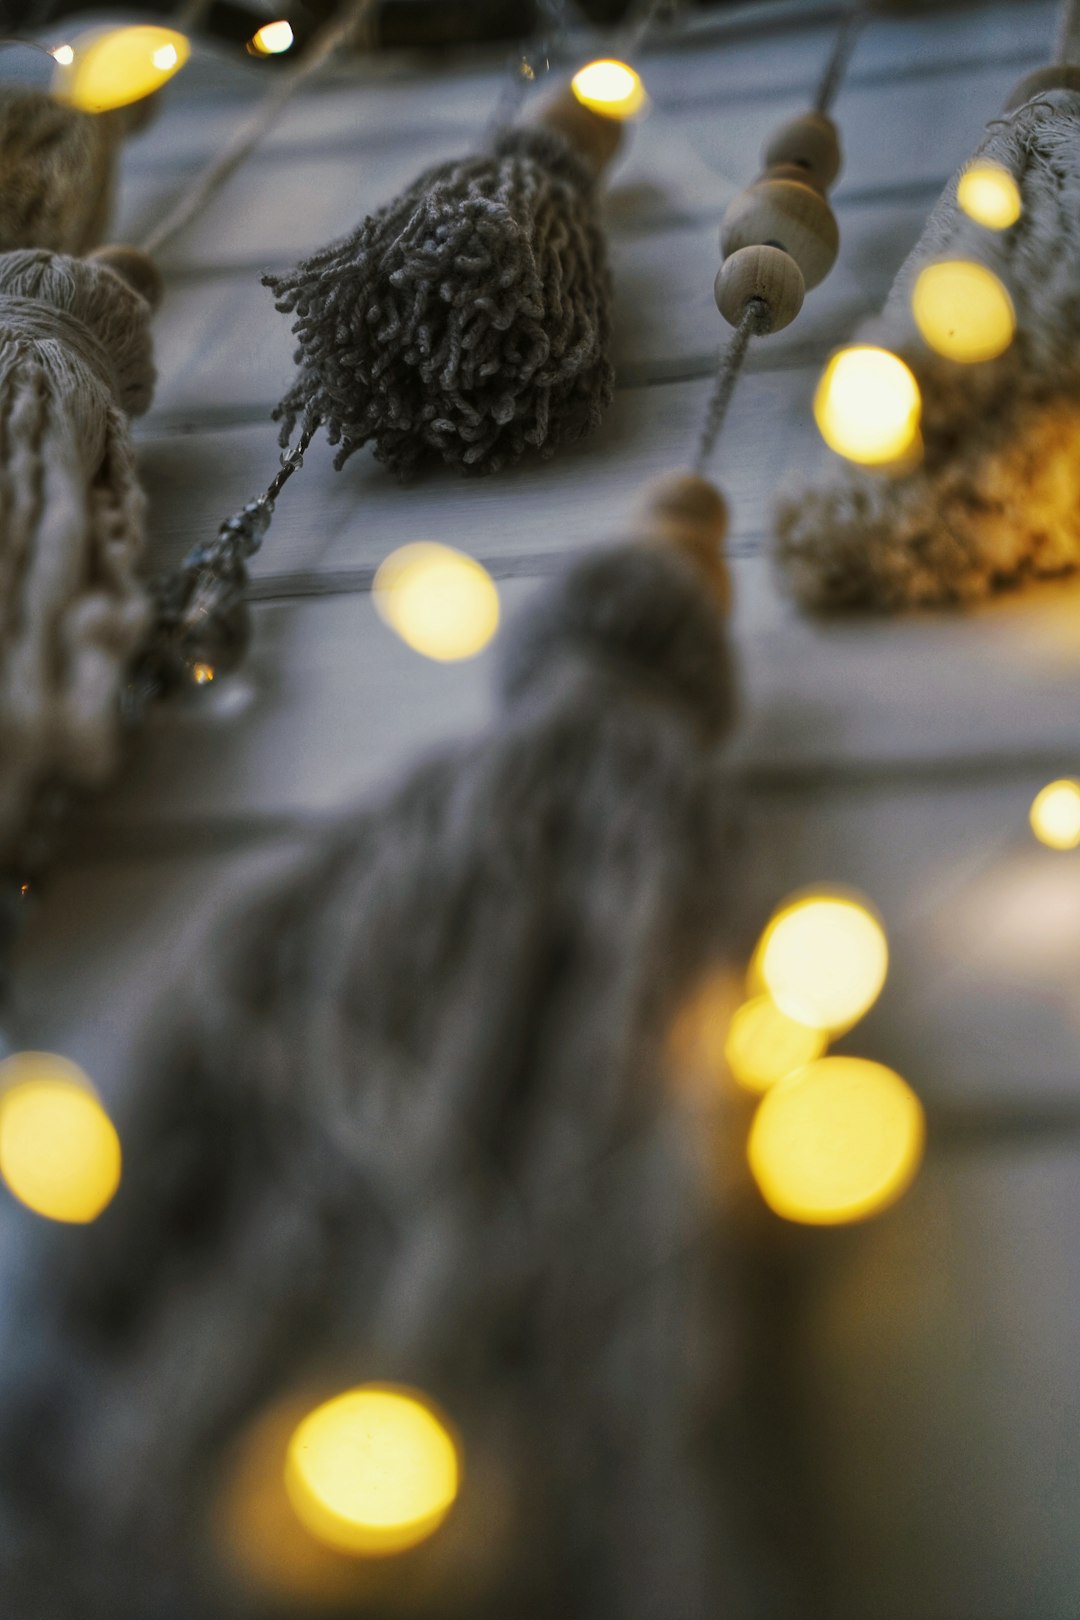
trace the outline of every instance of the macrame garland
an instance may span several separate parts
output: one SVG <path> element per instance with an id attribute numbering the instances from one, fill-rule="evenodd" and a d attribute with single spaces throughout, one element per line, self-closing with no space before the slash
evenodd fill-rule
<path id="1" fill-rule="evenodd" d="M 714 768 L 734 713 L 732 668 L 723 625 L 722 503 L 707 484 L 683 478 L 659 490 L 633 541 L 582 562 L 523 615 L 503 665 L 500 716 L 490 737 L 423 767 L 382 807 L 348 820 L 290 876 L 221 924 L 144 1065 L 121 1128 L 126 1172 L 113 1206 L 76 1236 L 30 1219 L 17 1223 L 0 1326 L 0 1585 L 18 1598 L 19 1620 L 250 1612 L 190 1591 L 221 1532 L 220 1504 L 234 1446 L 278 1400 L 379 1378 L 418 1385 L 450 1414 L 465 1447 L 466 1488 L 449 1522 L 427 1548 L 355 1566 L 348 1613 L 470 1617 L 615 1614 L 634 1620 L 715 1612 L 717 1530 L 699 1474 L 701 1403 L 696 1364 L 709 1193 L 687 1115 L 658 1085 L 664 1040 L 681 994 L 708 954 L 723 907 L 729 820 Z"/>
<path id="2" fill-rule="evenodd" d="M 100 783 L 115 764 L 119 729 L 118 696 L 130 660 L 146 629 L 148 603 L 136 570 L 141 559 L 144 500 L 137 484 L 127 418 L 148 408 L 154 382 L 149 323 L 156 292 L 154 266 L 131 249 L 105 249 L 87 261 L 38 249 L 0 254 L 0 794 L 0 857 L 9 854 L 38 791 L 57 777 L 84 787 Z"/>
<path id="3" fill-rule="evenodd" d="M 1013 91 L 1003 117 L 993 121 L 973 161 L 995 166 L 1013 178 L 1020 198 L 1020 217 L 1007 229 L 982 228 L 960 209 L 956 190 L 968 166 L 951 180 L 899 274 L 881 316 L 858 336 L 898 354 L 913 371 L 922 394 L 922 455 L 914 464 L 877 471 L 835 462 L 809 487 L 793 485 L 781 498 L 776 515 L 777 555 L 796 597 L 810 609 L 868 609 L 889 612 L 973 602 L 1032 577 L 1061 574 L 1080 565 L 1080 115 L 1080 6 L 1068 5 L 1063 16 L 1061 41 L 1071 58 L 1031 74 Z M 964 365 L 934 352 L 915 329 L 911 301 L 917 278 L 928 266 L 956 259 L 986 266 L 1005 289 L 1015 312 L 1014 339 L 998 357 Z"/>
<path id="4" fill-rule="evenodd" d="M 431 455 L 464 472 L 490 473 L 534 448 L 546 454 L 596 428 L 612 395 L 610 274 L 597 211 L 598 178 L 619 145 L 620 125 L 578 103 L 569 87 L 541 112 L 536 124 L 498 132 L 490 152 L 438 165 L 344 238 L 302 263 L 290 275 L 266 278 L 281 311 L 295 316 L 298 376 L 275 413 L 286 445 L 298 424 L 306 433 L 324 425 L 330 443 L 340 446 L 336 467 L 370 441 L 376 457 L 405 475 Z"/>

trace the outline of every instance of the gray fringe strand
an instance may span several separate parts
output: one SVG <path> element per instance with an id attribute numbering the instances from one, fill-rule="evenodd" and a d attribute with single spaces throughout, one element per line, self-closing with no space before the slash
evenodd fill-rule
<path id="1" fill-rule="evenodd" d="M 928 220 L 922 237 L 898 276 L 882 315 L 860 336 L 898 352 L 914 370 L 922 389 L 924 455 L 915 469 L 893 475 L 852 468 L 835 458 L 818 483 L 785 489 L 777 510 L 778 555 L 796 595 L 811 609 L 864 608 L 892 612 L 924 606 L 971 603 L 1031 577 L 1057 575 L 1080 566 L 1080 93 L 1050 89 L 992 124 L 976 156 L 1007 168 L 1020 188 L 1024 213 L 1006 231 L 983 231 L 958 210 L 955 176 Z M 1018 323 L 1013 343 L 999 359 L 962 366 L 931 354 L 914 333 L 909 302 L 918 270 L 934 259 L 953 256 L 978 259 L 995 271 L 1013 298 Z"/>
<path id="2" fill-rule="evenodd" d="M 661 1083 L 665 1038 L 680 997 L 705 960 L 723 911 L 729 828 L 716 759 L 734 709 L 725 631 L 702 574 L 675 552 L 633 543 L 587 560 L 528 611 L 503 665 L 501 715 L 491 736 L 420 768 L 385 805 L 355 817 L 240 913 L 224 919 L 179 991 L 120 1121 L 127 1171 L 115 1202 L 92 1227 L 61 1229 L 9 1208 L 0 1227 L 0 1587 L 18 1620 L 172 1620 L 315 1612 L 304 1598 L 269 1600 L 227 1585 L 209 1550 L 220 1533 L 220 1492 L 234 1443 L 278 1401 L 377 1379 L 419 1385 L 448 1412 L 464 1442 L 465 1488 L 446 1525 L 425 1545 L 392 1560 L 357 1561 L 335 1614 L 455 1620 L 712 1620 L 730 1596 L 721 1516 L 702 1484 L 704 1385 L 717 1389 L 717 1342 L 703 1324 L 712 1174 L 687 1105 Z"/>
<path id="3" fill-rule="evenodd" d="M 489 473 L 536 447 L 545 453 L 594 429 L 612 396 L 613 372 L 608 356 L 611 321 L 611 287 L 604 240 L 598 225 L 595 176 L 562 136 L 550 130 L 518 127 L 499 134 L 490 152 L 429 169 L 402 195 L 364 220 L 357 230 L 303 263 L 287 276 L 266 278 L 281 311 L 296 315 L 298 378 L 276 411 L 286 445 L 297 427 L 325 426 L 331 443 L 340 446 L 336 466 L 370 441 L 378 458 L 405 475 L 432 453 L 463 472 Z"/>

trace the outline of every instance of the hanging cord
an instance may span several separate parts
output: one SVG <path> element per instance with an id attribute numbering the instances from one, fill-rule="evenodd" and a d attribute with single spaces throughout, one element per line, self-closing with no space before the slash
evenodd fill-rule
<path id="1" fill-rule="evenodd" d="M 823 115 L 829 112 L 847 72 L 860 32 L 867 18 L 871 0 L 857 0 L 838 27 L 831 52 L 812 103 L 813 111 Z"/>
<path id="2" fill-rule="evenodd" d="M 340 49 L 357 42 L 363 37 L 376 0 L 352 0 L 315 35 L 300 61 L 258 105 L 253 113 L 221 151 L 200 174 L 190 188 L 146 236 L 140 245 L 148 253 L 155 254 L 185 228 L 217 193 L 268 132 L 297 92 L 321 71 Z"/>
<path id="3" fill-rule="evenodd" d="M 767 303 L 760 299 L 750 299 L 742 317 L 721 355 L 713 388 L 706 410 L 696 457 L 692 464 L 692 470 L 699 475 L 703 475 L 720 433 L 747 353 L 751 337 L 766 330 L 769 314 Z"/>
<path id="4" fill-rule="evenodd" d="M 1063 0 L 1061 8 L 1055 55 L 1056 63 L 1065 65 L 1080 64 L 1080 0 Z"/>
<path id="5" fill-rule="evenodd" d="M 567 0 L 542 0 L 541 7 L 544 24 L 536 44 L 523 39 L 512 56 L 508 77 L 501 90 L 485 131 L 488 142 L 516 119 L 529 86 L 550 72 L 557 54 L 561 53 L 569 28 Z"/>

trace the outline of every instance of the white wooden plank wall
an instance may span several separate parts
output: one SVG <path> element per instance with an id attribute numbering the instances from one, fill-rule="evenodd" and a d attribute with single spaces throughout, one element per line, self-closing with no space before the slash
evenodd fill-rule
<path id="1" fill-rule="evenodd" d="M 810 626 L 782 598 L 765 553 L 773 490 L 819 455 L 807 405 L 823 355 L 881 298 L 947 173 L 965 157 L 1015 79 L 1049 55 L 1054 6 L 997 1 L 883 18 L 867 27 L 837 107 L 848 159 L 835 199 L 843 235 L 840 263 L 788 333 L 757 345 L 715 464 L 734 511 L 735 629 L 746 685 L 744 727 L 729 766 L 748 821 L 731 955 L 737 959 L 782 893 L 817 879 L 854 883 L 875 898 L 889 926 L 895 963 L 885 996 L 848 1045 L 900 1068 L 920 1090 L 940 1128 L 919 1186 L 894 1212 L 857 1232 L 782 1234 L 795 1283 L 785 1362 L 815 1490 L 820 1612 L 848 1620 L 1070 1620 L 1080 1613 L 1077 1222 L 1080 1218 L 1080 861 L 1034 847 L 1024 822 L 1031 797 L 1047 778 L 1080 768 L 1078 588 L 1054 585 L 967 618 Z M 555 461 L 464 484 L 436 471 L 405 491 L 363 455 L 338 475 L 321 449 L 287 491 L 256 572 L 256 645 L 245 673 L 160 715 L 123 779 L 90 817 L 44 898 L 25 945 L 19 992 L 23 1027 L 85 1061 L 107 1093 L 122 1086 L 144 1001 L 196 947 L 198 915 L 295 849 L 305 829 L 377 787 L 421 751 L 484 722 L 490 659 L 442 667 L 413 656 L 376 620 L 368 597 L 373 568 L 393 545 L 425 536 L 465 547 L 493 568 L 509 611 L 569 554 L 614 534 L 643 481 L 684 457 L 698 425 L 721 332 L 711 296 L 718 219 L 730 194 L 754 176 L 763 135 L 806 102 L 838 8 L 810 1 L 708 16 L 649 53 L 643 66 L 656 105 L 617 171 L 607 207 L 618 293 L 616 402 L 598 438 Z M 277 455 L 267 413 L 289 378 L 291 338 L 257 277 L 335 236 L 433 160 L 476 139 L 501 85 L 498 64 L 441 58 L 345 68 L 303 98 L 210 210 L 168 251 L 157 405 L 139 428 L 140 463 L 152 501 L 154 564 L 173 558 L 264 484 Z M 252 68 L 201 60 L 173 86 L 162 118 L 127 151 L 120 237 L 136 235 L 222 141 L 266 81 Z"/>

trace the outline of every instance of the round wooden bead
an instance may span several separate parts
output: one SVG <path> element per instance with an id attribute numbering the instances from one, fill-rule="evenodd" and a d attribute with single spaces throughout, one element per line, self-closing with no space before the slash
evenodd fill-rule
<path id="1" fill-rule="evenodd" d="M 1035 70 L 1023 78 L 1012 90 L 1005 104 L 1004 111 L 1011 111 L 1043 92 L 1056 89 L 1080 91 L 1080 64 L 1051 64 Z"/>
<path id="2" fill-rule="evenodd" d="M 579 102 L 568 82 L 537 110 L 533 121 L 564 136 L 598 174 L 614 159 L 622 140 L 623 126 L 619 120 L 605 116 Z"/>
<path id="3" fill-rule="evenodd" d="M 815 190 L 822 190 L 816 184 L 809 172 L 796 164 L 788 162 L 781 162 L 769 166 L 763 178 L 768 179 L 789 180 L 813 186 Z"/>
<path id="4" fill-rule="evenodd" d="M 771 135 L 764 148 L 763 161 L 767 167 L 779 163 L 793 163 L 805 172 L 804 177 L 820 189 L 827 189 L 835 180 L 841 169 L 841 151 L 836 128 L 831 119 L 822 113 L 807 112 L 784 124 Z"/>
<path id="5" fill-rule="evenodd" d="M 792 256 L 780 248 L 762 243 L 739 249 L 726 259 L 717 276 L 714 289 L 716 304 L 723 318 L 736 327 L 742 319 L 748 303 L 758 300 L 767 308 L 762 329 L 768 333 L 783 329 L 796 317 L 803 304 L 805 288 L 802 272 Z"/>
<path id="6" fill-rule="evenodd" d="M 747 246 L 767 244 L 784 249 L 800 265 L 806 290 L 816 286 L 824 279 L 835 262 L 839 247 L 839 233 L 835 218 L 823 195 L 806 183 L 785 179 L 766 179 L 757 182 L 733 201 L 724 215 L 720 235 L 720 245 L 725 256 Z"/>
<path id="7" fill-rule="evenodd" d="M 679 549 L 702 570 L 726 607 L 729 595 L 729 582 L 722 555 L 728 526 L 728 514 L 724 498 L 709 481 L 690 471 L 663 475 L 646 488 L 640 508 L 639 529 L 646 539 Z"/>
<path id="8" fill-rule="evenodd" d="M 90 255 L 91 259 L 106 266 L 123 280 L 155 310 L 160 306 L 164 293 L 164 282 L 157 265 L 151 257 L 138 247 L 123 245 L 109 245 L 98 249 Z"/>

